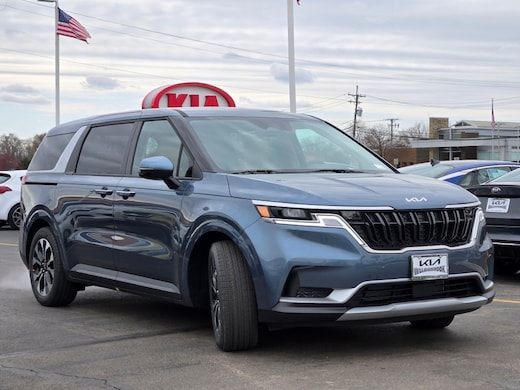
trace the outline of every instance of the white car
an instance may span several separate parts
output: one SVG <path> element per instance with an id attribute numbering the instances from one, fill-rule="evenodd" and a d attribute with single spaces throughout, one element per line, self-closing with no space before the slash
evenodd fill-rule
<path id="1" fill-rule="evenodd" d="M 14 170 L 12 171 L 0 171 L 0 226 L 8 223 L 12 229 L 18 229 L 21 222 L 20 199 L 21 181 L 27 170 Z"/>

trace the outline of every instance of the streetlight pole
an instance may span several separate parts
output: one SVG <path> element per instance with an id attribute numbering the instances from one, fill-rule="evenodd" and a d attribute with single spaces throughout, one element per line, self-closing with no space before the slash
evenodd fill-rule
<path id="1" fill-rule="evenodd" d="M 296 111 L 295 83 L 295 65 L 294 42 L 294 15 L 293 4 L 294 0 L 287 0 L 288 31 L 288 48 L 289 70 L 289 84 L 290 106 L 290 112 L 295 113 Z"/>
<path id="2" fill-rule="evenodd" d="M 57 29 L 59 18 L 59 11 L 58 0 L 37 0 L 43 2 L 55 3 L 55 56 L 55 117 L 56 125 L 59 125 L 60 121 L 60 75 L 59 52 L 59 37 L 57 33 Z"/>

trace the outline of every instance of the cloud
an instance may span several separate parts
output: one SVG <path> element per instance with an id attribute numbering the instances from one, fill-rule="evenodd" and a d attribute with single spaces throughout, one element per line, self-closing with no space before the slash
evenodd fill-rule
<path id="1" fill-rule="evenodd" d="M 33 87 L 28 85 L 18 84 L 11 84 L 0 88 L 1 93 L 0 94 L 0 101 L 14 103 L 26 104 L 35 105 L 44 105 L 50 103 L 45 97 L 40 94 L 38 90 Z"/>
<path id="2" fill-rule="evenodd" d="M 20 84 L 11 84 L 4 87 L 1 87 L 0 90 L 11 93 L 36 93 L 39 91 L 31 86 Z"/>
<path id="3" fill-rule="evenodd" d="M 84 82 L 80 83 L 86 88 L 102 90 L 113 90 L 125 87 L 116 79 L 108 77 L 100 76 L 87 76 Z"/>
<path id="4" fill-rule="evenodd" d="M 272 76 L 273 76 L 275 80 L 284 82 L 288 82 L 289 76 L 288 66 L 281 64 L 275 63 L 271 65 L 270 72 Z M 313 83 L 315 80 L 313 73 L 309 71 L 302 68 L 295 68 L 295 81 L 300 84 L 309 83 Z"/>
<path id="5" fill-rule="evenodd" d="M 13 94 L 4 93 L 0 95 L 0 101 L 15 103 L 27 104 L 40 105 L 48 104 L 50 102 L 46 98 L 40 95 L 30 96 L 25 96 Z"/>

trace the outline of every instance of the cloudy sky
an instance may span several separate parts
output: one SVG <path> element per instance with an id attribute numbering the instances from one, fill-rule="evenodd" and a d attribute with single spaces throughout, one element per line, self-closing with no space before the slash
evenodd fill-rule
<path id="1" fill-rule="evenodd" d="M 492 98 L 496 121 L 520 121 L 520 0 L 301 0 L 299 6 L 294 3 L 294 21 L 297 111 L 319 116 L 345 129 L 351 127 L 354 114 L 353 96 L 358 85 L 362 112 L 361 120 L 367 125 L 388 125 L 394 118 L 402 130 L 419 123 L 428 124 L 428 117 L 448 117 L 451 124 L 463 119 L 490 120 Z M 172 0 L 136 1 L 93 0 L 85 1 L 59 0 L 60 7 L 86 27 L 92 37 L 88 43 L 60 36 L 60 106 L 62 123 L 85 116 L 140 108 L 144 95 L 160 86 L 193 81 L 215 85 L 230 94 L 238 106 L 290 110 L 288 75 L 288 6 L 286 0 Z M 0 0 L 0 134 L 13 133 L 24 139 L 45 132 L 55 124 L 54 4 L 33 0 Z"/>

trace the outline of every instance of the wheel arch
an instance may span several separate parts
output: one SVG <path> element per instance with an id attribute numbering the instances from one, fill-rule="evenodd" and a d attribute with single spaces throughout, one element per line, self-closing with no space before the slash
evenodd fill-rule
<path id="1" fill-rule="evenodd" d="M 240 250 L 246 262 L 254 283 L 260 279 L 255 276 L 261 275 L 262 271 L 258 257 L 251 242 L 245 232 L 239 228 L 237 224 L 226 220 L 218 219 L 207 219 L 197 226 L 190 235 L 190 239 L 188 244 L 184 253 L 186 253 L 183 272 L 183 288 L 182 295 L 189 298 L 189 302 L 192 306 L 199 307 L 208 307 L 209 302 L 208 279 L 208 258 L 211 245 L 215 242 L 228 240 L 233 242 Z"/>
<path id="2" fill-rule="evenodd" d="M 19 250 L 23 253 L 22 257 L 26 266 L 28 266 L 29 260 L 29 256 L 31 244 L 36 233 L 38 231 L 42 228 L 47 227 L 51 230 L 57 239 L 58 246 L 62 256 L 63 262 L 68 266 L 68 263 L 65 254 L 66 253 L 63 245 L 63 241 L 56 222 L 49 210 L 41 207 L 40 209 L 34 210 L 23 224 L 22 223 L 21 229 L 23 229 L 23 239 L 21 245 L 24 247 Z M 68 267 L 66 267 L 65 272 L 68 276 Z"/>

